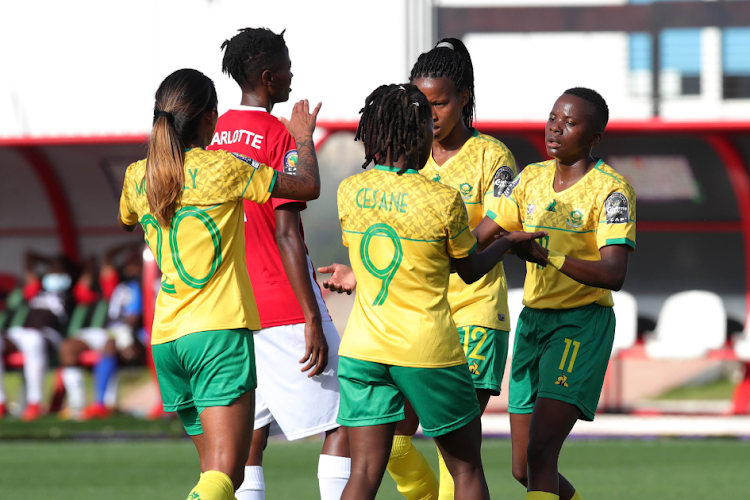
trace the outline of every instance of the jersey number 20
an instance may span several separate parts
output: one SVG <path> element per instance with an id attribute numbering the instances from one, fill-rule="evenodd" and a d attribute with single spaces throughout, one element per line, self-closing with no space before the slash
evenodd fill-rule
<path id="1" fill-rule="evenodd" d="M 169 244 L 172 256 L 172 261 L 179 277 L 185 284 L 194 289 L 201 289 L 210 281 L 221 263 L 221 234 L 214 220 L 202 210 L 196 207 L 184 207 L 175 213 L 171 226 L 168 230 Z M 179 249 L 177 239 L 177 235 L 181 222 L 188 217 L 194 217 L 204 224 L 210 235 L 214 250 L 210 268 L 206 276 L 202 277 L 192 276 L 186 269 L 179 255 Z M 153 215 L 145 214 L 141 221 L 149 246 L 153 249 L 148 238 L 150 227 L 156 234 L 156 257 L 158 266 L 163 272 L 162 263 L 163 229 Z M 169 281 L 165 273 L 161 286 L 164 292 L 172 294 L 176 293 L 174 284 Z"/>

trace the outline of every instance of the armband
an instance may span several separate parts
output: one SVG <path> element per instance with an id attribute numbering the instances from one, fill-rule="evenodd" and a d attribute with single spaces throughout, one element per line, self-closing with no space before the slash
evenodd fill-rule
<path id="1" fill-rule="evenodd" d="M 559 270 L 561 269 L 564 263 L 565 259 L 565 255 L 553 250 L 548 250 L 548 255 L 547 259 L 550 265 Z"/>

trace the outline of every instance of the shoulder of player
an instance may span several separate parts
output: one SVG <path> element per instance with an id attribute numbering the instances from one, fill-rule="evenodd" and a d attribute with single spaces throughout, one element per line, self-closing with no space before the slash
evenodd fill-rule
<path id="1" fill-rule="evenodd" d="M 471 140 L 473 141 L 476 155 L 481 156 L 481 162 L 484 169 L 493 169 L 497 167 L 499 163 L 509 163 L 514 158 L 509 148 L 503 143 L 497 139 L 491 136 L 477 132 L 476 131 Z"/>
<path id="2" fill-rule="evenodd" d="M 602 190 L 608 192 L 616 190 L 622 191 L 629 195 L 634 193 L 633 189 L 625 177 L 620 174 L 610 166 L 603 161 L 599 161 L 595 167 L 594 170 L 597 177 L 596 181 L 596 185 L 601 187 Z"/>
<path id="3" fill-rule="evenodd" d="M 534 181 L 541 176 L 545 175 L 548 171 L 548 169 L 554 167 L 554 159 L 546 161 L 528 164 L 516 177 L 522 183 L 527 184 Z"/>
<path id="4" fill-rule="evenodd" d="M 137 178 L 142 178 L 145 174 L 146 162 L 146 158 L 132 163 L 126 168 L 125 179 L 134 177 Z"/>

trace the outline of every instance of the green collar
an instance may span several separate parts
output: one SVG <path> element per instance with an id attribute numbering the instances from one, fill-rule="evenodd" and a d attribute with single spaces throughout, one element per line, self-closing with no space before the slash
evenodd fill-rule
<path id="1" fill-rule="evenodd" d="M 399 168 L 387 166 L 380 165 L 376 164 L 374 168 L 377 170 L 388 172 L 392 172 L 396 173 L 400 171 L 401 169 Z M 419 174 L 418 170 L 412 169 L 408 169 L 403 173 L 408 174 Z"/>

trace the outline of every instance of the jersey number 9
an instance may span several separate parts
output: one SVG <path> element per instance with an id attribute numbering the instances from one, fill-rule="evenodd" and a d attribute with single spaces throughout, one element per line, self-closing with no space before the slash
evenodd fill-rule
<path id="1" fill-rule="evenodd" d="M 365 268 L 369 273 L 382 281 L 381 289 L 372 305 L 382 305 L 386 300 L 388 293 L 388 288 L 400 265 L 403 257 L 403 252 L 399 236 L 393 228 L 386 224 L 380 223 L 370 226 L 364 234 L 362 239 L 360 248 L 361 258 Z M 394 254 L 390 263 L 384 268 L 377 268 L 370 258 L 369 249 L 372 237 L 375 236 L 388 237 L 394 245 Z"/>

